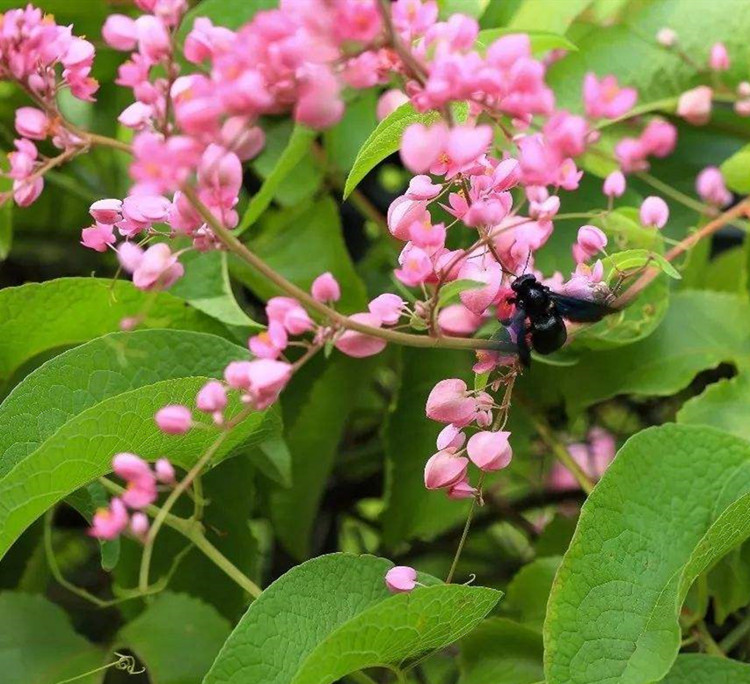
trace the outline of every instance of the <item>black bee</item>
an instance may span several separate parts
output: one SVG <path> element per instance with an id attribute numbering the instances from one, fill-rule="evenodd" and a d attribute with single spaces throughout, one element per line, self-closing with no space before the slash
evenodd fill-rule
<path id="1" fill-rule="evenodd" d="M 515 312 L 511 320 L 504 322 L 514 335 L 519 357 L 524 366 L 530 366 L 532 349 L 543 355 L 550 354 L 562 347 L 567 339 L 567 333 L 564 319 L 574 322 L 595 322 L 617 310 L 608 305 L 608 300 L 612 299 L 611 295 L 604 297 L 604 301 L 582 299 L 558 294 L 538 281 L 533 274 L 526 274 L 519 277 L 510 285 L 516 296 L 507 301 L 515 306 Z"/>

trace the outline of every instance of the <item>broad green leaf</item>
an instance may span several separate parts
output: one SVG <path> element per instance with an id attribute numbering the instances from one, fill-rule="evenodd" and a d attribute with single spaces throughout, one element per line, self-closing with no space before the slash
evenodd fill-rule
<path id="1" fill-rule="evenodd" d="M 118 341 L 126 340 L 119 363 L 98 369 L 88 359 L 89 346 L 72 350 L 38 369 L 16 388 L 2 408 L 10 434 L 25 434 L 31 443 L 28 450 L 22 445 L 4 449 L 10 466 L 0 481 L 0 554 L 4 553 L 20 532 L 47 509 L 75 490 L 109 471 L 112 456 L 119 451 L 132 451 L 151 461 L 166 454 L 177 465 L 189 467 L 217 437 L 213 430 L 192 430 L 184 436 L 170 438 L 158 430 L 153 419 L 155 412 L 164 405 L 174 403 L 192 405 L 197 392 L 210 376 L 229 361 L 243 356 L 243 350 L 210 336 L 185 342 L 183 361 L 163 359 L 166 348 L 174 355 L 175 347 L 164 347 L 164 338 L 151 345 L 151 332 L 131 336 L 144 344 L 134 356 L 127 357 L 129 335 L 113 336 Z M 221 449 L 222 456 L 243 445 L 261 442 L 278 432 L 278 412 L 271 410 L 251 415 L 233 430 Z M 29 401 L 33 395 L 40 405 L 53 405 L 58 398 L 60 407 L 45 412 L 47 424 L 26 428 L 20 423 L 30 415 L 40 415 Z M 115 352 L 106 348 L 107 341 L 95 341 L 93 361 L 106 359 Z M 144 358 L 144 350 L 154 349 L 158 365 L 153 368 Z M 206 343 L 211 343 L 205 354 L 195 354 Z M 64 389 L 69 376 L 72 390 Z M 139 375 L 141 364 L 145 367 L 143 378 Z M 107 381 L 115 388 L 108 394 Z"/>
<path id="2" fill-rule="evenodd" d="M 347 313 L 365 310 L 367 299 L 365 289 L 355 270 L 343 239 L 340 217 L 336 205 L 329 196 L 312 203 L 306 203 L 293 208 L 267 214 L 257 228 L 248 244 L 253 251 L 277 271 L 302 288 L 309 289 L 314 279 L 329 270 L 341 284 L 342 298 L 337 304 L 341 310 Z M 280 294 L 279 290 L 238 259 L 234 257 L 230 263 L 233 274 L 264 299 Z M 304 253 L 304 258 L 300 260 L 300 248 Z"/>
<path id="3" fill-rule="evenodd" d="M 507 619 L 501 618 L 490 618 L 484 622 L 467 637 L 462 640 L 459 664 L 461 672 L 460 684 L 534 684 L 543 680 L 543 647 L 541 635 L 536 631 Z"/>
<path id="4" fill-rule="evenodd" d="M 292 457 L 289 447 L 281 435 L 267 439 L 249 452 L 249 458 L 264 475 L 285 487 L 290 487 L 292 483 Z"/>
<path id="5" fill-rule="evenodd" d="M 466 508 L 442 495 L 425 489 L 423 479 L 424 466 L 428 458 L 437 450 L 434 444 L 441 427 L 425 417 L 425 404 L 430 391 L 439 380 L 452 377 L 461 377 L 470 384 L 471 355 L 460 352 L 403 348 L 401 352 L 402 378 L 395 405 L 384 426 L 384 441 L 387 461 L 386 476 L 386 507 L 382 515 L 384 545 L 388 548 L 393 548 L 402 542 L 414 537 L 429 538 L 465 519 Z"/>
<path id="6" fill-rule="evenodd" d="M 231 631 L 230 623 L 223 618 L 210 606 L 195 598 L 182 594 L 164 592 L 156 597 L 143 613 L 120 630 L 115 640 L 116 649 L 126 648 L 134 652 L 147 669 L 150 684 L 199 684 Z"/>
<path id="7" fill-rule="evenodd" d="M 225 644 L 205 680 L 205 684 L 260 682 L 267 684 L 327 684 L 357 670 L 391 664 L 396 665 L 447 645 L 469 632 L 492 608 L 501 596 L 500 592 L 488 588 L 441 584 L 417 588 L 409 594 L 390 595 L 384 584 L 384 575 L 392 564 L 385 559 L 347 554 L 335 554 L 314 559 L 296 567 L 271 585 L 249 609 Z"/>
<path id="8" fill-rule="evenodd" d="M 725 160 L 721 165 L 721 170 L 728 188 L 737 193 L 742 194 L 746 194 L 750 193 L 750 145 L 747 145 Z"/>
<path id="9" fill-rule="evenodd" d="M 547 31 L 564 34 L 576 17 L 580 14 L 591 4 L 593 0 L 525 0 L 514 15 L 508 27 L 514 30 L 520 30 Z"/>
<path id="10" fill-rule="evenodd" d="M 738 662 L 730 659 L 700 654 L 691 653 L 679 655 L 667 677 L 661 680 L 661 684 L 746 684 L 750 679 L 750 665 Z"/>
<path id="11" fill-rule="evenodd" d="M 360 93 L 356 100 L 347 104 L 346 110 L 340 122 L 324 132 L 325 149 L 327 157 L 333 164 L 335 170 L 339 172 L 347 172 L 352 168 L 358 152 L 370 133 L 377 127 L 376 111 L 377 99 L 375 90 L 368 90 Z"/>
<path id="12" fill-rule="evenodd" d="M 189 302 L 191 306 L 226 325 L 237 330 L 238 337 L 246 337 L 248 332 L 260 330 L 261 326 L 252 320 L 241 308 L 234 297 L 228 275 L 226 252 L 215 250 L 207 252 L 188 251 L 179 258 L 185 269 L 185 275 L 176 282 L 170 290 L 171 294 Z"/>
<path id="13" fill-rule="evenodd" d="M 732 613 L 750 604 L 750 543 L 746 542 L 739 547 L 732 550 L 728 555 L 721 559 L 708 575 L 707 582 L 708 592 L 713 603 L 715 622 L 721 626 Z"/>
<path id="14" fill-rule="evenodd" d="M 709 262 L 704 272 L 704 277 L 702 285 L 704 289 L 734 293 L 748 297 L 748 246 L 739 246 L 727 250 L 719 254 Z"/>
<path id="15" fill-rule="evenodd" d="M 600 76 L 613 73 L 622 84 L 636 87 L 639 92 L 638 108 L 672 109 L 680 93 L 697 84 L 695 69 L 674 53 L 659 46 L 654 39 L 658 30 L 666 26 L 677 32 L 681 49 L 699 63 L 706 63 L 711 44 L 720 41 L 725 43 L 731 55 L 737 55 L 726 77 L 731 84 L 746 76 L 744 33 L 750 26 L 747 0 L 724 0 L 719 3 L 701 3 L 700 20 L 696 21 L 696 12 L 687 10 L 683 0 L 663 0 L 641 4 L 628 14 L 626 22 L 610 26 L 600 26 L 575 40 L 580 51 L 551 66 L 548 82 L 555 91 L 559 107 L 581 111 L 581 89 L 584 73 L 594 71 Z M 530 22 L 528 27 L 536 29 L 549 28 L 534 21 L 544 16 L 535 10 L 536 1 L 524 2 L 519 13 Z M 547 4 L 555 6 L 567 4 L 553 0 L 547 0 Z M 727 23 L 726 16 L 737 17 L 736 21 Z"/>
<path id="16" fill-rule="evenodd" d="M 534 366 L 528 380 L 537 388 L 534 392 L 555 390 L 564 398 L 568 409 L 573 415 L 599 401 L 621 394 L 632 394 L 642 396 L 668 396 L 687 386 L 699 371 L 714 367 L 723 362 L 733 362 L 744 367 L 750 363 L 750 307 L 745 300 L 729 294 L 705 291 L 684 291 L 673 296 L 667 315 L 655 331 L 646 339 L 627 346 L 601 351 L 582 353 L 580 362 L 574 368 L 561 368 Z"/>
<path id="17" fill-rule="evenodd" d="M 181 25 L 179 34 L 181 39 L 192 29 L 194 19 L 198 17 L 208 17 L 214 23 L 234 30 L 249 22 L 258 11 L 272 9 L 278 6 L 279 0 L 202 0 L 200 4 L 186 14 Z"/>
<path id="18" fill-rule="evenodd" d="M 251 358 L 247 350 L 213 335 L 184 331 L 160 330 L 144 330 L 127 333 L 112 333 L 70 350 L 47 362 L 18 385 L 0 405 L 0 479 L 22 460 L 30 455 L 58 430 L 81 413 L 121 394 L 165 380 L 200 376 L 220 376 L 229 361 Z"/>
<path id="19" fill-rule="evenodd" d="M 255 466 L 242 454 L 223 462 L 201 477 L 203 495 L 206 500 L 202 519 L 207 539 L 240 570 L 253 580 L 258 581 L 258 545 L 249 523 L 256 504 L 255 479 Z M 204 601 L 234 625 L 251 601 L 245 590 L 234 582 L 209 558 L 194 548 L 182 559 L 169 580 L 169 589 Z M 151 562 L 151 581 L 165 576 L 172 570 L 174 558 L 192 544 L 180 534 L 166 526 L 160 531 Z M 137 541 L 123 536 L 121 557 L 114 571 L 116 595 L 120 588 L 128 589 L 137 586 L 143 545 Z M 193 504 L 186 496 L 174 506 L 173 513 L 187 519 L 193 512 Z M 130 600 L 120 608 L 126 617 L 136 614 L 143 603 Z"/>
<path id="20" fill-rule="evenodd" d="M 287 145 L 276 161 L 272 169 L 265 175 L 265 179 L 261 187 L 250 201 L 241 220 L 236 233 L 240 234 L 253 225 L 268 207 L 271 203 L 280 185 L 295 168 L 300 161 L 308 154 L 317 132 L 297 123 L 292 132 Z"/>
<path id="21" fill-rule="evenodd" d="M 694 579 L 750 534 L 750 443 L 710 428 L 668 425 L 640 432 L 626 442 L 583 507 L 576 533 L 556 576 L 550 597 L 545 626 L 545 670 L 547 683 L 616 681 L 622 684 L 646 684 L 666 676 L 680 649 L 681 633 L 678 619 L 683 601 Z"/>
<path id="22" fill-rule="evenodd" d="M 361 147 L 347 178 L 343 195 L 344 200 L 351 192 L 376 165 L 392 154 L 398 151 L 404 130 L 412 124 L 417 123 L 428 125 L 441 119 L 439 113 L 432 111 L 423 114 L 416 111 L 410 103 L 405 103 L 380 122 Z M 468 113 L 468 107 L 465 102 L 454 106 L 454 111 L 458 120 L 465 120 Z"/>
<path id="23" fill-rule="evenodd" d="M 746 371 L 730 379 L 723 379 L 711 384 L 699 395 L 688 400 L 682 407 L 677 415 L 677 422 L 694 425 L 708 425 L 750 440 L 750 422 L 747 418 L 750 414 L 750 377 Z"/>
<path id="24" fill-rule="evenodd" d="M 319 366 L 312 366 L 311 371 L 320 370 L 312 379 L 308 374 L 297 377 L 287 389 L 288 409 L 284 409 L 287 422 L 285 429 L 285 440 L 292 457 L 292 487 L 272 491 L 270 512 L 276 534 L 288 551 L 299 560 L 310 556 L 310 544 L 318 509 L 330 474 L 347 419 L 356 402 L 351 399 L 363 390 L 373 367 L 373 361 L 351 359 L 337 353 L 335 358 L 329 359 Z"/>
<path id="25" fill-rule="evenodd" d="M 54 684 L 102 666 L 108 661 L 106 654 L 74 631 L 69 619 L 62 609 L 41 596 L 18 593 L 5 592 L 0 595 L 0 670 L 4 684 Z M 102 672 L 75 680 L 81 684 L 96 684 L 102 680 Z"/>
<path id="26" fill-rule="evenodd" d="M 224 326 L 187 306 L 185 302 L 167 293 L 145 293 L 135 289 L 130 282 L 90 278 L 64 278 L 39 284 L 33 283 L 0 291 L 0 381 L 4 381 L 27 360 L 46 351 L 83 342 L 103 334 L 119 330 L 122 318 L 144 315 L 141 327 L 192 329 L 221 334 Z"/>
<path id="27" fill-rule="evenodd" d="M 546 614 L 547 601 L 555 574 L 561 562 L 561 557 L 553 556 L 551 557 L 539 558 L 524 566 L 514 577 L 507 587 L 507 595 L 503 607 L 507 614 L 531 629 L 541 632 Z"/>
<path id="28" fill-rule="evenodd" d="M 440 18 L 446 20 L 454 14 L 458 13 L 470 16 L 476 19 L 480 18 L 490 4 L 491 0 L 438 0 L 438 4 L 440 12 Z"/>
<path id="29" fill-rule="evenodd" d="M 551 51 L 560 49 L 570 51 L 577 51 L 577 46 L 564 36 L 554 32 L 539 30 L 523 30 L 522 32 L 528 35 L 530 41 L 532 54 L 539 56 Z M 487 47 L 502 36 L 520 32 L 516 29 L 510 28 L 497 28 L 480 31 L 477 37 L 477 48 L 480 52 L 484 52 Z"/>

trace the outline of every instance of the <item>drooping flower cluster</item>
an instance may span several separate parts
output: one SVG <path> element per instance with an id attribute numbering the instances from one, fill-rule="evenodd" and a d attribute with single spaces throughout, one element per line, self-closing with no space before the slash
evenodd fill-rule
<path id="1" fill-rule="evenodd" d="M 90 534 L 96 538 L 110 540 L 115 538 L 127 530 L 138 538 L 143 538 L 149 529 L 148 519 L 143 509 L 155 502 L 158 495 L 158 482 L 171 487 L 175 482 L 175 470 L 166 458 L 157 459 L 153 469 L 143 458 L 131 453 L 119 453 L 112 459 L 112 468 L 116 475 L 126 482 L 126 488 L 122 495 L 111 499 L 108 507 L 98 509 L 93 517 Z"/>

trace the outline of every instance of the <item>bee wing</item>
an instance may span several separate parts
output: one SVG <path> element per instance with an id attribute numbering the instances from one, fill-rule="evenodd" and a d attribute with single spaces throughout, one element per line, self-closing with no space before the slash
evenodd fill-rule
<path id="1" fill-rule="evenodd" d="M 562 295 L 551 291 L 550 296 L 556 307 L 559 314 L 563 317 L 573 322 L 595 322 L 600 320 L 605 316 L 618 311 L 616 309 L 600 302 Z"/>

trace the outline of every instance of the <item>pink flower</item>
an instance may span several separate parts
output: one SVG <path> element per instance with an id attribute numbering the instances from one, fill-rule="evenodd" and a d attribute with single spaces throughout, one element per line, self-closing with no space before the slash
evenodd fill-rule
<path id="1" fill-rule="evenodd" d="M 463 305 L 473 313 L 481 316 L 496 298 L 500 288 L 503 275 L 501 266 L 495 261 L 488 260 L 483 265 L 473 258 L 466 261 L 459 271 L 459 279 L 475 281 L 487 284 L 483 287 L 476 287 L 462 291 L 459 296 Z"/>
<path id="2" fill-rule="evenodd" d="M 667 27 L 664 27 L 659 30 L 656 35 L 656 39 L 659 44 L 665 47 L 670 48 L 674 46 L 678 42 L 678 37 L 675 31 Z"/>
<path id="3" fill-rule="evenodd" d="M 439 434 L 436 443 L 438 450 L 451 450 L 456 451 L 462 447 L 466 439 L 465 435 L 457 425 L 448 424 Z"/>
<path id="4" fill-rule="evenodd" d="M 39 176 L 32 179 L 18 179 L 13 181 L 13 195 L 15 203 L 21 207 L 26 207 L 31 205 L 38 198 L 42 191 L 44 186 L 44 182 L 43 177 Z"/>
<path id="5" fill-rule="evenodd" d="M 626 137 L 619 141 L 616 145 L 614 150 L 617 161 L 623 172 L 628 173 L 642 171 L 648 169 L 649 165 L 646 159 L 648 155 L 649 151 L 640 139 Z"/>
<path id="6" fill-rule="evenodd" d="M 470 310 L 462 304 L 452 304 L 441 309 L 438 315 L 438 324 L 441 331 L 446 335 L 463 336 L 469 336 L 478 330 L 482 323 L 482 317 Z"/>
<path id="7" fill-rule="evenodd" d="M 168 405 L 159 410 L 155 415 L 155 420 L 159 429 L 168 434 L 173 435 L 184 434 L 192 427 L 192 414 L 188 407 L 181 405 Z"/>
<path id="8" fill-rule="evenodd" d="M 344 104 L 340 96 L 340 85 L 337 79 L 327 66 L 319 65 L 308 62 L 301 69 L 300 77 L 301 83 L 298 99 L 294 111 L 295 121 L 317 129 L 327 128 L 338 122 L 343 114 L 344 110 Z"/>
<path id="9" fill-rule="evenodd" d="M 568 446 L 569 453 L 586 474 L 595 482 L 599 480 L 615 456 L 616 450 L 616 443 L 612 434 L 602 428 L 592 427 L 588 434 L 588 443 L 575 443 Z M 560 463 L 556 461 L 548 477 L 548 484 L 551 489 L 559 491 L 577 490 L 580 486 L 574 476 Z"/>
<path id="10" fill-rule="evenodd" d="M 389 591 L 393 593 L 406 593 L 411 591 L 416 587 L 417 573 L 415 569 L 407 566 L 395 566 L 388 571 L 385 576 L 385 583 Z"/>
<path id="11" fill-rule="evenodd" d="M 118 117 L 118 122 L 127 128 L 135 130 L 140 130 L 146 127 L 150 122 L 154 111 L 152 106 L 136 101 L 125 109 Z"/>
<path id="12" fill-rule="evenodd" d="M 394 275 L 404 284 L 410 286 L 416 286 L 425 282 L 433 273 L 433 264 L 428 254 L 422 249 L 411 243 L 407 243 L 399 256 L 399 263 L 402 268 L 394 270 Z"/>
<path id="13" fill-rule="evenodd" d="M 129 51 L 135 48 L 137 41 L 137 29 L 135 21 L 127 16 L 119 14 L 113 14 L 107 18 L 102 28 L 102 36 L 106 44 L 114 49 L 122 51 Z"/>
<path id="14" fill-rule="evenodd" d="M 197 17 L 194 22 L 192 31 L 185 38 L 183 49 L 184 55 L 187 60 L 195 64 L 199 64 L 219 53 L 230 49 L 235 39 L 235 33 L 224 27 L 216 26 L 206 17 Z"/>
<path id="15" fill-rule="evenodd" d="M 293 335 L 299 335 L 312 329 L 315 325 L 305 310 L 296 299 L 285 297 L 273 297 L 267 302 L 266 311 L 269 321 L 279 321 L 289 333 Z"/>
<path id="16" fill-rule="evenodd" d="M 477 410 L 477 401 L 470 395 L 466 384 L 463 380 L 455 378 L 439 381 L 431 391 L 426 404 L 426 416 L 432 420 L 443 423 L 451 423 L 463 427 L 472 421 Z"/>
<path id="17" fill-rule="evenodd" d="M 15 111 L 15 128 L 20 135 L 26 138 L 37 140 L 44 140 L 49 133 L 50 123 L 48 118 L 44 111 L 31 107 L 21 107 Z"/>
<path id="18" fill-rule="evenodd" d="M 592 257 L 603 250 L 607 244 L 607 237 L 599 228 L 589 225 L 585 225 L 579 229 L 577 237 L 577 245 L 580 249 L 585 259 Z"/>
<path id="19" fill-rule="evenodd" d="M 221 129 L 221 143 L 227 149 L 235 153 L 242 162 L 255 158 L 265 146 L 265 133 L 259 126 L 253 125 L 244 117 L 228 117 Z"/>
<path id="20" fill-rule="evenodd" d="M 315 279 L 312 284 L 311 288 L 311 292 L 314 298 L 321 302 L 335 302 L 339 300 L 341 296 L 341 290 L 338 282 L 330 272 L 326 272 Z"/>
<path id="21" fill-rule="evenodd" d="M 155 195 L 133 195 L 124 199 L 122 205 L 122 211 L 124 218 L 137 224 L 147 227 L 154 223 L 164 222 L 168 217 L 171 206 L 171 202 L 166 197 Z"/>
<path id="22" fill-rule="evenodd" d="M 509 443 L 510 432 L 502 431 L 484 431 L 473 434 L 467 444 L 467 453 L 472 462 L 482 470 L 488 472 L 498 470 L 506 467 L 510 464 L 512 457 L 512 450 Z"/>
<path id="23" fill-rule="evenodd" d="M 207 383 L 202 387 L 197 396 L 196 401 L 196 405 L 199 411 L 213 414 L 214 421 L 219 425 L 223 419 L 223 412 L 227 404 L 227 395 L 225 387 L 221 382 L 213 380 Z"/>
<path id="24" fill-rule="evenodd" d="M 675 147 L 677 142 L 677 128 L 670 123 L 659 119 L 652 119 L 640 135 L 640 142 L 647 154 L 662 158 L 671 154 Z"/>
<path id="25" fill-rule="evenodd" d="M 659 229 L 663 228 L 667 223 L 669 216 L 669 209 L 667 204 L 662 198 L 655 196 L 649 196 L 643 202 L 640 208 L 640 221 L 646 227 L 651 227 Z"/>
<path id="26" fill-rule="evenodd" d="M 408 96 L 398 89 L 389 89 L 383 93 L 378 100 L 376 110 L 377 119 L 380 121 L 384 119 L 399 107 L 409 101 Z"/>
<path id="27" fill-rule="evenodd" d="M 447 494 L 451 500 L 461 500 L 473 498 L 477 496 L 478 490 L 470 484 L 467 478 L 465 478 L 448 488 Z"/>
<path id="28" fill-rule="evenodd" d="M 442 185 L 438 184 L 433 184 L 429 176 L 425 175 L 417 175 L 410 180 L 408 189 L 404 196 L 411 200 L 421 201 L 434 199 L 442 190 Z"/>
<path id="29" fill-rule="evenodd" d="M 101 508 L 97 510 L 93 517 L 89 534 L 94 537 L 106 540 L 112 540 L 118 537 L 125 529 L 128 523 L 128 514 L 124 503 L 118 498 L 113 498 L 110 503 L 108 508 Z"/>
<path id="30" fill-rule="evenodd" d="M 249 343 L 249 348 L 257 358 L 276 359 L 288 345 L 288 338 L 287 331 L 281 323 L 275 320 L 269 322 L 268 329 L 250 338 Z"/>
<path id="31" fill-rule="evenodd" d="M 113 471 L 121 478 L 127 482 L 127 488 L 122 497 L 123 502 L 131 508 L 140 509 L 154 502 L 157 496 L 155 477 L 146 461 L 134 454 L 128 453 L 121 453 L 114 456 L 112 463 Z"/>
<path id="32" fill-rule="evenodd" d="M 698 175 L 696 179 L 696 191 L 703 201 L 718 207 L 723 207 L 729 204 L 732 200 L 732 195 L 726 187 L 723 176 L 719 168 L 713 166 L 709 166 L 702 170 Z"/>
<path id="33" fill-rule="evenodd" d="M 708 122 L 711 115 L 713 91 L 709 86 L 700 86 L 682 93 L 678 101 L 677 114 L 693 125 L 702 125 Z"/>
<path id="34" fill-rule="evenodd" d="M 432 224 L 429 214 L 425 214 L 425 220 L 412 223 L 409 228 L 409 236 L 411 243 L 417 247 L 430 250 L 443 247 L 446 239 L 446 229 L 444 223 Z"/>
<path id="35" fill-rule="evenodd" d="M 387 343 L 384 339 L 370 336 L 355 330 L 347 330 L 335 341 L 335 347 L 343 353 L 356 358 L 362 358 L 371 356 L 380 353 L 385 347 Z M 379 328 L 383 326 L 380 318 L 371 313 L 358 313 L 349 317 L 352 321 L 373 327 Z"/>
<path id="36" fill-rule="evenodd" d="M 389 293 L 385 293 L 372 300 L 368 305 L 369 311 L 381 321 L 385 325 L 395 325 L 399 320 L 407 303 L 402 298 L 394 294 Z"/>
<path id="37" fill-rule="evenodd" d="M 106 251 L 108 246 L 114 244 L 115 238 L 112 225 L 100 224 L 98 223 L 94 225 L 83 229 L 81 233 L 81 244 L 86 247 L 102 253 Z"/>
<path id="38" fill-rule="evenodd" d="M 430 221 L 430 216 L 426 209 L 427 205 L 426 201 L 409 199 L 408 194 L 396 198 L 390 205 L 387 214 L 387 222 L 389 230 L 394 237 L 405 241 L 409 239 L 409 229 L 413 222 L 418 221 Z"/>
<path id="39" fill-rule="evenodd" d="M 139 266 L 143 258 L 144 250 L 137 245 L 131 242 L 122 242 L 117 249 L 118 260 L 123 269 L 132 274 Z"/>
<path id="40" fill-rule="evenodd" d="M 225 369 L 224 373 L 224 377 L 228 385 L 235 389 L 248 391 L 250 384 L 250 371 L 251 369 L 249 361 L 239 361 L 235 362 L 230 362 Z"/>
<path id="41" fill-rule="evenodd" d="M 730 67 L 730 58 L 726 47 L 722 42 L 717 42 L 711 47 L 709 59 L 709 67 L 714 71 L 727 71 Z"/>
<path id="42" fill-rule="evenodd" d="M 155 63 L 168 56 L 171 52 L 171 41 L 169 32 L 163 21 L 157 17 L 152 15 L 142 15 L 135 20 L 137 32 L 137 39 L 139 52 L 147 59 Z"/>
<path id="43" fill-rule="evenodd" d="M 430 490 L 449 488 L 465 478 L 469 461 L 466 457 L 455 456 L 452 452 L 446 451 L 439 451 L 430 458 L 425 465 L 424 476 L 424 483 L 426 488 Z"/>
<path id="44" fill-rule="evenodd" d="M 427 127 L 419 123 L 410 125 L 404 132 L 401 141 L 400 152 L 401 158 L 405 166 L 411 171 L 418 174 L 427 172 L 438 160 L 443 151 L 448 138 L 448 129 L 444 124 L 440 123 Z"/>
<path id="45" fill-rule="evenodd" d="M 171 485 L 175 483 L 175 470 L 167 458 L 160 458 L 155 463 L 154 468 L 157 480 L 162 483 Z"/>
<path id="46" fill-rule="evenodd" d="M 291 364 L 274 360 L 258 359 L 247 363 L 245 367 L 247 375 L 247 388 L 249 399 L 256 410 L 264 410 L 274 403 L 291 378 L 293 370 Z"/>
<path id="47" fill-rule="evenodd" d="M 168 289 L 184 272 L 184 268 L 178 261 L 176 255 L 172 253 L 168 245 L 161 243 L 148 247 L 133 274 L 133 282 L 136 287 L 143 290 L 150 290 L 155 288 Z"/>
<path id="48" fill-rule="evenodd" d="M 615 119 L 627 113 L 635 104 L 637 100 L 637 90 L 630 88 L 620 88 L 616 77 L 612 75 L 606 76 L 599 81 L 594 73 L 590 72 L 584 77 L 583 95 L 586 112 L 590 118 L 604 118 Z"/>
<path id="49" fill-rule="evenodd" d="M 103 199 L 95 202 L 90 207 L 89 212 L 97 223 L 111 225 L 115 224 L 122 219 L 122 201 L 118 199 Z"/>
<path id="50" fill-rule="evenodd" d="M 135 512 L 130 519 L 130 531 L 136 538 L 143 539 L 147 535 L 149 527 L 149 521 L 147 515 L 141 512 Z"/>
<path id="51" fill-rule="evenodd" d="M 461 167 L 475 160 L 486 151 L 493 138 L 493 128 L 488 125 L 457 125 L 450 129 L 444 152 L 450 160 L 449 164 Z"/>
<path id="52" fill-rule="evenodd" d="M 603 192 L 606 197 L 619 197 L 624 194 L 626 187 L 626 180 L 622 172 L 617 170 L 609 174 L 605 180 L 603 186 Z"/>

